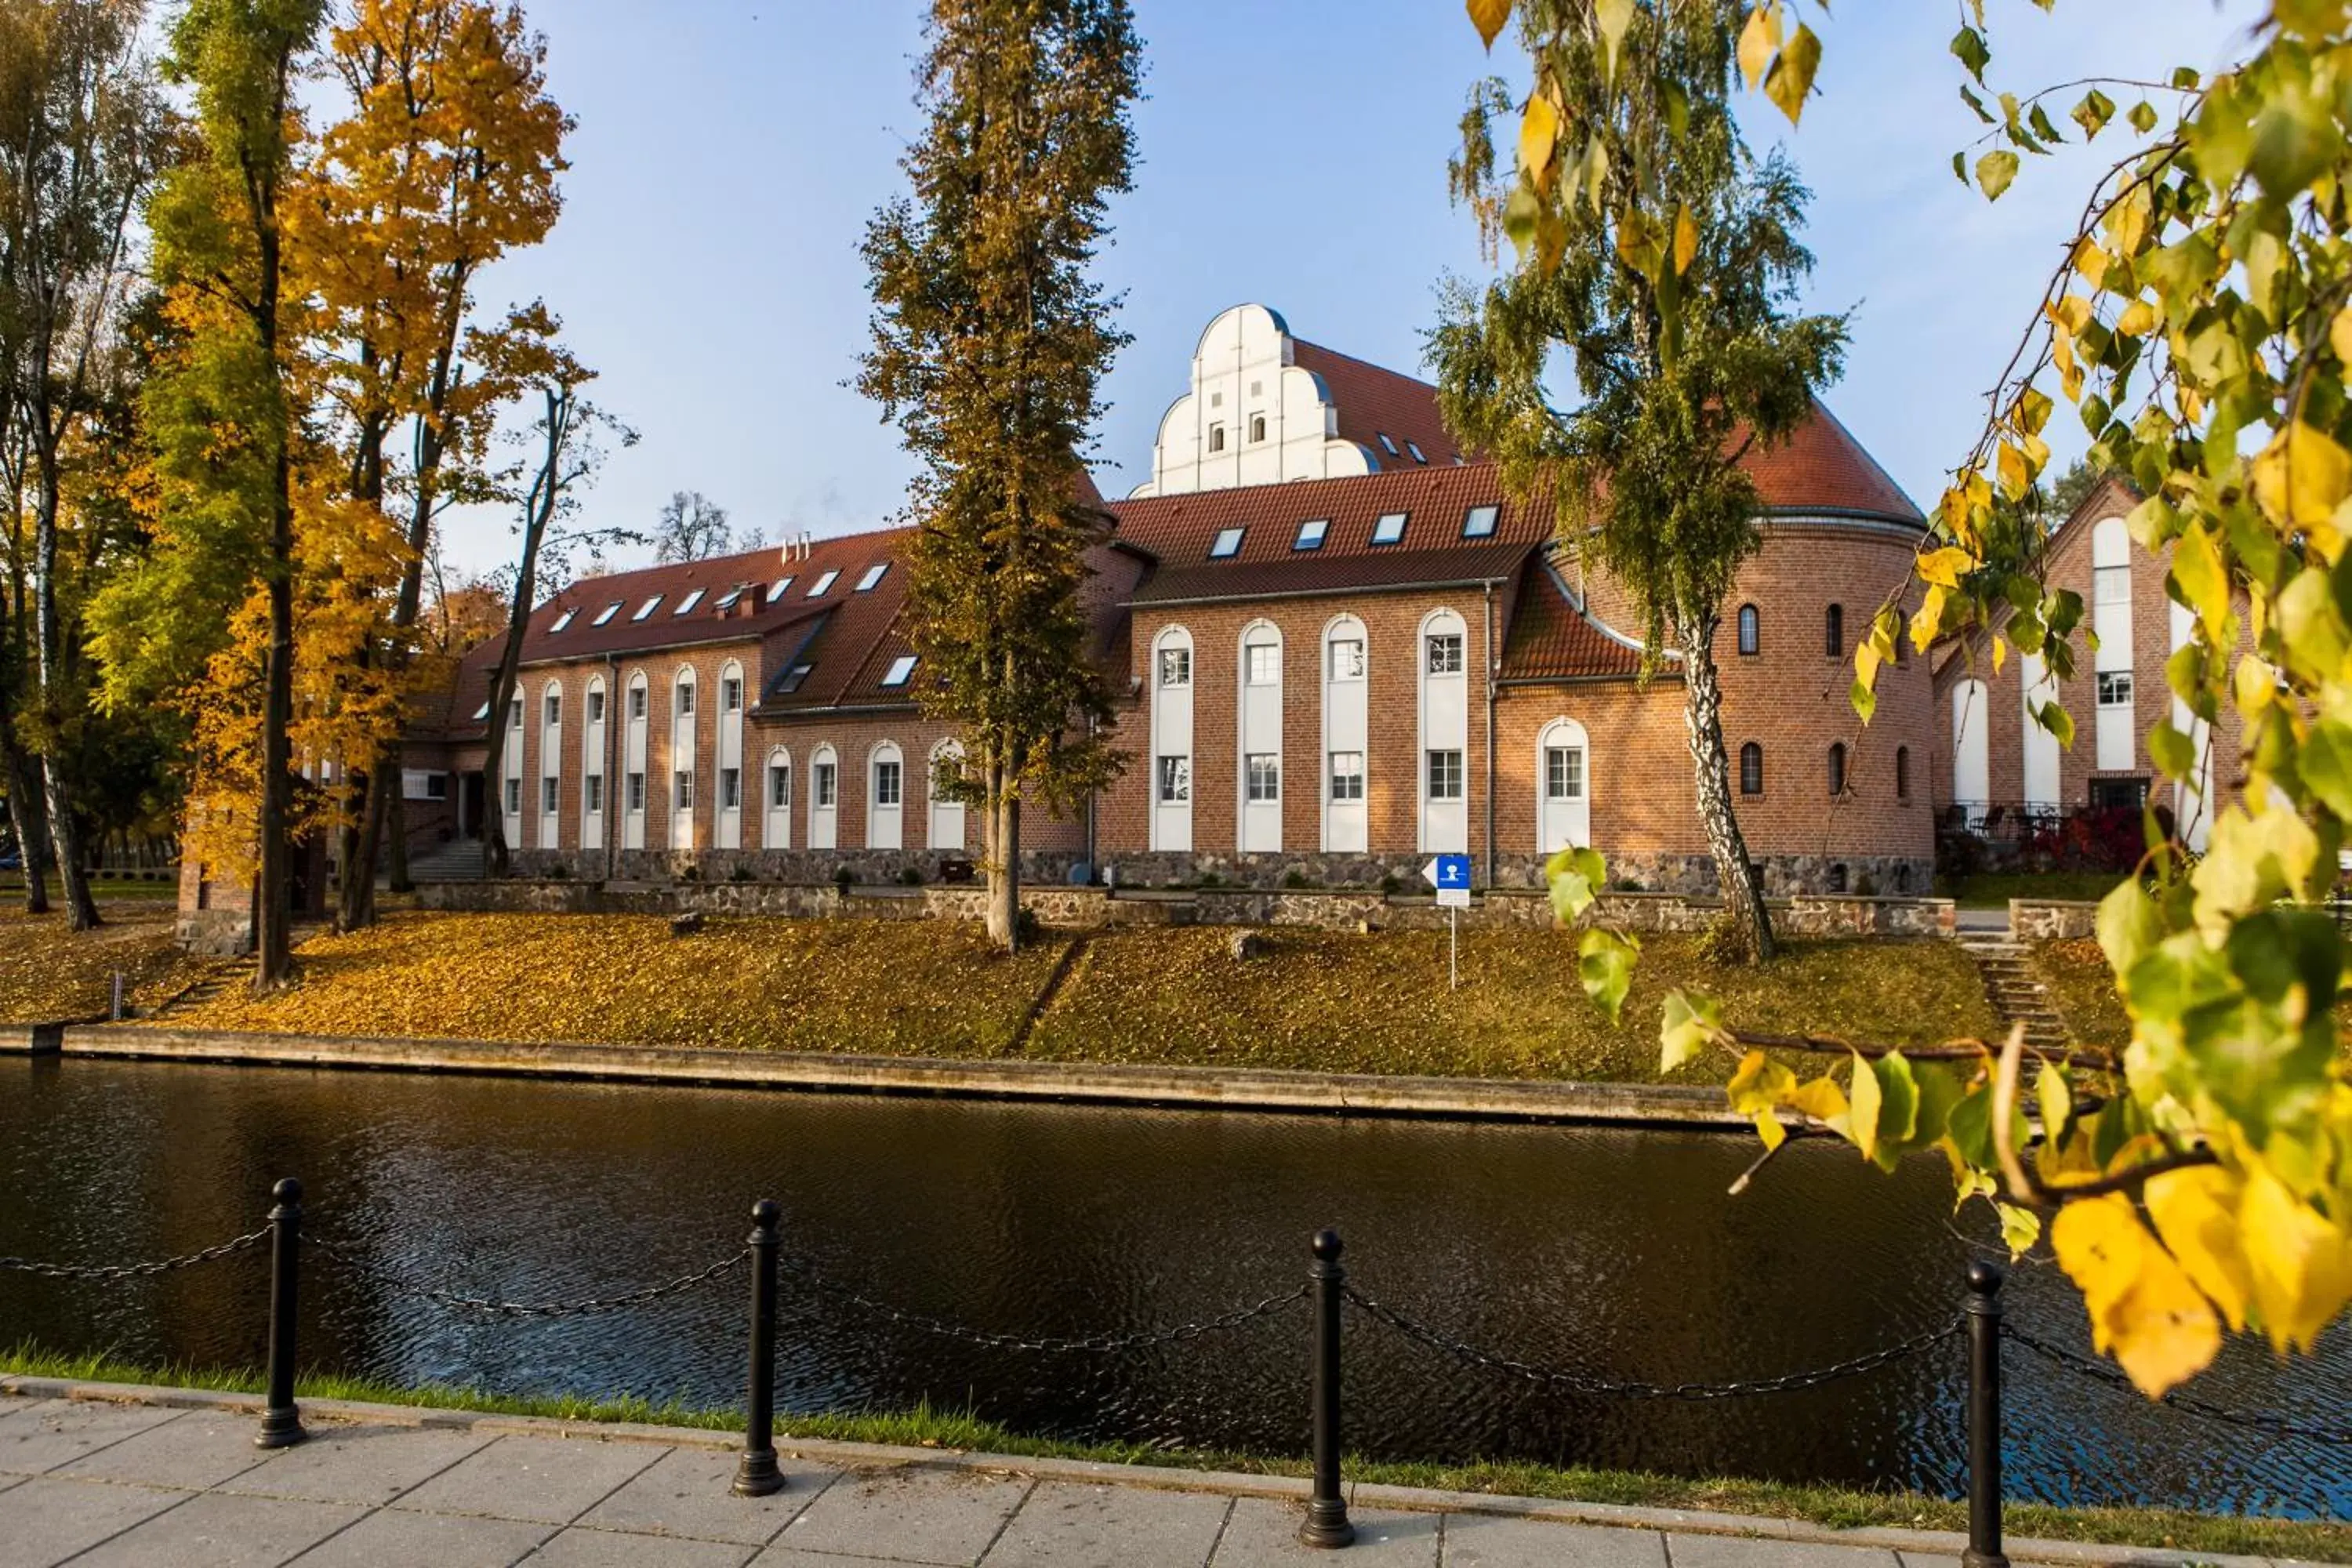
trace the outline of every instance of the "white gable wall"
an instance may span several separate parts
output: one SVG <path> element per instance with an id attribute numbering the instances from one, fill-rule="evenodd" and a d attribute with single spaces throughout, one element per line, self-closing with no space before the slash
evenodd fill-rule
<path id="1" fill-rule="evenodd" d="M 1292 339 L 1278 313 L 1252 303 L 1229 309 L 1213 320 L 1200 340 L 1191 369 L 1191 389 L 1164 414 L 1153 454 L 1153 479 L 1132 492 L 1135 497 L 1174 494 L 1304 479 L 1355 477 L 1379 470 L 1380 461 L 1362 447 L 1337 437 L 1337 406 L 1318 375 L 1293 365 Z M 1254 421 L 1264 420 L 1264 437 L 1253 440 Z"/>

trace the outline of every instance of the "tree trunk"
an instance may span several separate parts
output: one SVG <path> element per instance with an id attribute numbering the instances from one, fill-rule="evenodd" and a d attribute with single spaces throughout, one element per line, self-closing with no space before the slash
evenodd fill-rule
<path id="1" fill-rule="evenodd" d="M 375 923 L 374 869 L 382 829 L 382 785 L 384 770 L 380 766 L 361 779 L 358 818 L 341 833 L 341 882 L 339 889 L 338 929 L 348 932 Z"/>
<path id="2" fill-rule="evenodd" d="M 1697 809 L 1707 836 L 1728 919 L 1738 935 L 1741 956 L 1752 963 L 1772 957 L 1775 944 L 1758 873 L 1749 857 L 1733 806 L 1731 769 L 1721 727 L 1719 679 L 1712 651 L 1718 617 L 1711 611 L 1682 616 L 1679 626 L 1685 686 L 1685 715 L 1688 747 L 1694 767 Z"/>
<path id="3" fill-rule="evenodd" d="M 383 837 L 387 853 L 390 891 L 406 894 L 413 889 L 405 837 L 404 792 L 387 787 Z"/>
<path id="4" fill-rule="evenodd" d="M 26 879 L 26 911 L 32 915 L 47 914 L 49 909 L 45 859 L 48 846 L 46 815 L 40 796 L 37 765 L 16 742 L 4 696 L 0 692 L 0 760 L 6 765 L 13 819 Z"/>
<path id="5" fill-rule="evenodd" d="M 1006 773 L 1001 761 L 992 758 L 987 768 L 987 798 L 983 818 L 986 830 L 985 856 L 987 875 L 986 933 L 992 944 L 1009 954 L 1019 951 L 1019 802 L 1006 786 Z"/>
<path id="6" fill-rule="evenodd" d="M 37 455 L 40 489 L 37 502 L 34 583 L 34 624 L 37 666 L 36 705 L 41 720 L 37 739 L 43 750 L 38 761 L 45 811 L 70 930 L 91 930 L 100 923 L 83 860 L 78 826 L 59 761 L 63 654 L 56 584 L 60 479 L 54 443 L 42 439 Z M 47 436 L 47 413 L 42 409 L 43 437 Z"/>
<path id="7" fill-rule="evenodd" d="M 269 643 L 267 659 L 260 790 L 258 879 L 255 903 L 257 966 L 253 986 L 257 994 L 277 990 L 291 977 L 292 789 L 290 732 L 292 693 L 291 512 L 287 455 L 281 447 L 278 461 L 278 513 L 268 569 Z"/>

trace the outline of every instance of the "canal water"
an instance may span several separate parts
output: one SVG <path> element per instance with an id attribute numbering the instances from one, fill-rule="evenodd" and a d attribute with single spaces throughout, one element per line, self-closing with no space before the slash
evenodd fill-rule
<path id="1" fill-rule="evenodd" d="M 1121 1354 L 1042 1353 L 950 1340 L 845 1303 L 842 1289 L 990 1333 L 1070 1337 L 1203 1321 L 1298 1284 L 1316 1227 L 1341 1230 L 1352 1281 L 1368 1294 L 1494 1353 L 1602 1377 L 1673 1384 L 1761 1378 L 1846 1359 L 1947 1322 L 1983 1228 L 1951 1214 L 1949 1175 L 1933 1156 L 1884 1177 L 1837 1147 L 1786 1149 L 1739 1198 L 1725 1191 L 1758 1147 L 1746 1136 L 1142 1110 L 72 1060 L 0 1063 L 0 1254 L 103 1264 L 167 1257 L 257 1227 L 272 1178 L 302 1177 L 312 1234 L 341 1246 L 341 1258 L 310 1255 L 303 1288 L 305 1361 L 348 1373 L 506 1391 L 740 1402 L 745 1276 L 611 1315 L 540 1320 L 481 1317 L 419 1299 L 398 1281 L 525 1300 L 623 1293 L 697 1268 L 740 1246 L 754 1197 L 777 1197 L 786 1215 L 779 1405 L 793 1412 L 965 1408 L 1028 1434 L 1303 1454 L 1308 1319 L 1299 1306 L 1235 1331 Z M 1377 1458 L 1454 1460 L 1491 1458 L 1958 1493 L 1963 1476 L 1957 1342 L 1820 1390 L 1701 1404 L 1570 1397 L 1454 1361 L 1351 1313 L 1345 1356 L 1349 1444 Z M 2065 1503 L 2167 1503 L 2311 1517 L 2352 1514 L 2352 1452 L 2239 1432 L 2097 1385 L 2012 1349 L 2008 1365 L 2010 1495 Z M 266 1267 L 259 1252 L 182 1272 L 102 1286 L 0 1274 L 0 1342 L 109 1352 L 141 1363 L 258 1364 L 265 1345 Z M 2340 1426 L 2352 1403 L 2352 1337 L 2338 1327 L 2315 1355 L 2287 1363 L 2238 1342 L 2189 1391 L 2219 1404 Z M 2043 1337 L 2086 1350 L 2079 1300 L 2046 1261 L 2019 1269 L 2008 1294 L 2012 1319 Z"/>

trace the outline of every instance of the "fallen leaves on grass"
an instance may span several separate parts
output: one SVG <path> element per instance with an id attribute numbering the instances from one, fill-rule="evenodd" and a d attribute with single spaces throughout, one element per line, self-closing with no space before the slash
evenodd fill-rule
<path id="1" fill-rule="evenodd" d="M 173 946 L 169 908 L 109 906 L 100 910 L 108 922 L 86 933 L 70 931 L 61 913 L 33 917 L 14 910 L 0 914 L 0 1022 L 18 1024 L 79 1020 L 104 1016 L 110 1007 L 112 973 L 123 971 L 127 995 L 136 1005 L 148 1005 L 165 998 L 195 976 L 202 967 Z"/>

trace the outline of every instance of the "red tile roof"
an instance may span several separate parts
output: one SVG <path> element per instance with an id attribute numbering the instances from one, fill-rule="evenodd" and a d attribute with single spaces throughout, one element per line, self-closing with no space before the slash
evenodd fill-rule
<path id="1" fill-rule="evenodd" d="M 1504 679 L 1618 679 L 1634 676 L 1641 666 L 1641 650 L 1602 632 L 1580 612 L 1570 589 L 1544 559 L 1530 561 L 1514 604 L 1505 640 L 1502 674 Z"/>
<path id="2" fill-rule="evenodd" d="M 1828 408 L 1816 399 L 1812 416 L 1776 447 L 1752 447 L 1743 465 L 1754 479 L 1772 511 L 1871 517 L 1916 524 L 1924 521 L 1919 510 Z"/>
<path id="3" fill-rule="evenodd" d="M 1355 591 L 1412 584 L 1473 582 L 1508 578 L 1552 531 L 1549 504 L 1514 505 L 1504 496 L 1495 469 L 1482 464 L 1385 472 L 1364 477 L 1219 489 L 1112 503 L 1121 541 L 1150 552 L 1159 562 L 1131 595 L 1137 604 Z M 1466 540 L 1462 532 L 1468 510 L 1484 504 L 1501 509 L 1493 535 Z M 1370 542 L 1377 518 L 1399 512 L 1407 514 L 1403 537 L 1393 545 Z M 1230 558 L 1212 559 L 1208 552 L 1221 531 L 1243 528 L 1239 551 Z M 1301 523 L 1318 519 L 1328 521 L 1320 548 L 1296 549 Z"/>
<path id="4" fill-rule="evenodd" d="M 1338 435 L 1363 446 L 1385 469 L 1419 468 L 1408 442 L 1418 447 L 1430 466 L 1452 466 L 1463 453 L 1444 426 L 1438 409 L 1436 389 L 1425 382 L 1293 337 L 1293 364 L 1319 375 L 1338 412 Z M 1395 445 L 1393 452 L 1379 438 L 1384 434 Z"/>

